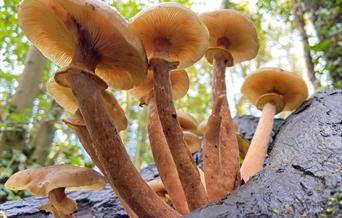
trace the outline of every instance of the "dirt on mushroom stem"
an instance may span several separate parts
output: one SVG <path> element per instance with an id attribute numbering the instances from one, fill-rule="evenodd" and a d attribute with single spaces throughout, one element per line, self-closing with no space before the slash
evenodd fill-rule
<path id="1" fill-rule="evenodd" d="M 182 185 L 180 181 L 176 166 L 164 135 L 161 124 L 159 119 L 155 97 L 151 97 L 148 101 L 148 133 L 151 145 L 152 153 L 160 176 L 174 206 L 176 210 L 183 214 L 189 213 L 189 210 Z"/>
<path id="2" fill-rule="evenodd" d="M 235 133 L 236 132 L 229 108 L 228 100 L 225 98 L 221 108 L 221 113 L 222 121 L 221 119 L 220 150 L 221 170 L 220 175 L 221 179 L 219 181 L 220 185 L 222 185 L 224 190 L 226 194 L 230 192 L 240 184 L 240 172 L 239 155 L 239 151 L 238 142 Z M 221 55 L 221 53 L 216 54 L 218 55 L 214 55 L 213 62 L 213 102 L 217 101 L 217 98 L 221 95 L 226 95 L 226 86 L 225 77 L 226 63 L 233 61 L 224 59 L 228 56 Z"/>
<path id="3" fill-rule="evenodd" d="M 266 103 L 263 107 L 261 116 L 247 153 L 245 157 L 244 161 L 241 167 L 241 177 L 246 183 L 249 179 L 249 178 L 257 173 L 262 169 L 264 161 L 266 157 L 268 145 L 273 126 L 274 117 L 276 113 L 276 106 L 272 103 Z"/>
<path id="4" fill-rule="evenodd" d="M 172 99 L 172 95 L 170 77 L 169 71 L 176 68 L 178 64 L 177 62 L 169 62 L 163 59 L 157 58 L 152 58 L 150 61 L 150 65 L 153 70 L 153 82 L 158 112 L 163 131 L 165 136 L 175 163 L 189 207 L 190 211 L 200 207 L 206 205 L 207 201 L 206 192 L 202 183 L 201 182 L 199 173 L 196 165 L 188 149 L 184 140 L 182 130 L 177 119 L 176 111 Z"/>

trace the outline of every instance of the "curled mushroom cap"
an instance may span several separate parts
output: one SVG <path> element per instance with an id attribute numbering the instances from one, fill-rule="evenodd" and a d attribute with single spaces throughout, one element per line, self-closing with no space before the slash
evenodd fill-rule
<path id="1" fill-rule="evenodd" d="M 83 126 L 85 125 L 83 119 L 83 118 L 79 112 L 77 112 L 78 106 L 75 98 L 70 88 L 67 88 L 60 85 L 52 78 L 48 80 L 46 85 L 47 91 L 56 101 L 59 105 L 70 112 L 74 113 L 74 116 L 64 120 L 67 123 L 72 125 Z M 123 110 L 114 96 L 108 91 L 103 91 L 102 94 L 103 99 L 108 112 L 113 120 L 118 132 L 127 128 L 128 123 L 127 119 Z"/>
<path id="2" fill-rule="evenodd" d="M 198 123 L 196 119 L 190 114 L 186 112 L 178 110 L 177 111 L 177 118 L 180 125 L 183 130 L 195 131 L 197 129 Z"/>
<path id="3" fill-rule="evenodd" d="M 200 19 L 204 22 L 208 29 L 210 35 L 209 38 L 209 48 L 222 48 L 230 53 L 232 57 L 235 64 L 243 61 L 253 59 L 257 54 L 259 47 L 258 39 L 256 29 L 254 25 L 247 16 L 242 13 L 235 10 L 229 9 L 223 9 L 210 12 L 204 13 L 200 15 Z M 212 62 L 212 56 L 206 56 L 206 57 L 211 64 Z"/>
<path id="4" fill-rule="evenodd" d="M 291 111 L 298 107 L 308 96 L 308 90 L 304 80 L 299 76 L 293 73 L 277 68 L 260 68 L 247 76 L 241 88 L 241 91 L 245 97 L 261 110 L 265 103 L 272 101 L 276 106 L 277 112 L 284 111 Z"/>
<path id="5" fill-rule="evenodd" d="M 35 195 L 42 196 L 47 196 L 49 192 L 55 189 L 60 188 L 65 188 L 71 190 L 95 190 L 103 188 L 105 184 L 105 180 L 103 176 L 97 172 L 89 168 L 79 167 L 64 164 L 34 169 L 29 169 L 18 172 L 11 176 L 5 183 L 5 187 L 12 190 L 26 190 Z"/>
<path id="6" fill-rule="evenodd" d="M 99 61 L 95 73 L 103 79 L 110 85 L 120 89 L 129 89 L 143 81 L 146 77 L 147 65 L 146 56 L 141 42 L 129 28 L 127 22 L 112 8 L 100 1 L 92 0 L 23 0 L 19 8 L 19 23 L 25 34 L 29 39 L 42 53 L 45 56 L 61 67 L 67 66 L 71 63 L 74 52 L 78 42 L 76 35 L 68 27 L 65 21 L 69 15 L 83 28 L 87 30 L 90 34 L 91 42 L 99 57 Z"/>
<path id="7" fill-rule="evenodd" d="M 183 131 L 183 133 L 184 139 L 187 144 L 189 151 L 192 153 L 196 152 L 201 150 L 200 141 L 199 137 L 195 134 L 189 131 Z"/>
<path id="8" fill-rule="evenodd" d="M 149 187 L 165 202 L 168 204 L 171 204 L 171 200 L 170 199 L 167 191 L 163 183 L 160 179 L 155 179 L 153 180 L 148 182 Z"/>
<path id="9" fill-rule="evenodd" d="M 189 78 L 186 71 L 184 70 L 173 70 L 170 75 L 172 90 L 172 96 L 174 100 L 176 100 L 184 96 L 187 92 L 189 88 Z M 147 77 L 146 79 L 143 83 L 136 87 L 128 91 L 128 93 L 140 100 L 140 104 L 145 104 L 148 99 L 153 96 L 153 73 L 152 71 L 148 71 Z"/>
<path id="10" fill-rule="evenodd" d="M 143 10 L 130 20 L 129 26 L 139 37 L 143 42 L 148 58 L 157 57 L 165 59 L 169 61 L 178 61 L 179 65 L 178 68 L 181 69 L 190 66 L 201 58 L 207 48 L 208 42 L 208 32 L 204 24 L 199 19 L 196 14 L 189 9 L 177 3 L 162 3 L 153 7 Z"/>
<path id="11" fill-rule="evenodd" d="M 57 103 L 66 110 L 70 112 L 74 113 L 77 111 L 78 107 L 76 100 L 73 94 L 71 89 L 59 85 L 54 79 L 55 78 L 51 78 L 47 81 L 46 86 L 46 88 L 49 95 L 54 98 Z"/>

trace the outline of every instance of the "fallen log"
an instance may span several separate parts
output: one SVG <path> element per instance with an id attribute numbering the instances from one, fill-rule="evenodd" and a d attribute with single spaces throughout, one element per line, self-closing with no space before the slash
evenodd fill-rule
<path id="1" fill-rule="evenodd" d="M 272 133 L 273 137 L 269 151 L 269 156 L 265 163 L 264 169 L 245 184 L 223 199 L 204 208 L 198 209 L 186 217 L 270 217 L 274 216 L 289 217 L 316 217 L 325 212 L 333 217 L 339 217 L 342 213 L 342 206 L 339 202 L 342 194 L 342 172 L 342 90 L 334 90 L 316 94 L 284 121 L 277 119 Z M 78 204 L 77 217 L 85 218 L 96 217 L 128 217 L 110 188 L 106 186 L 105 190 L 93 192 L 71 192 L 67 195 L 76 200 Z M 48 215 L 38 211 L 36 207 L 45 202 L 45 198 L 30 197 L 22 200 L 7 202 L 0 205 L 0 209 L 6 212 L 9 217 L 20 217 L 35 218 L 48 217 Z M 234 120 L 239 126 L 238 131 L 247 139 L 251 139 L 258 119 L 251 116 L 245 116 Z M 141 173 L 144 179 L 148 181 L 159 176 L 154 165 L 150 165 L 143 169 Z M 194 156 L 199 166 L 201 163 L 201 156 L 199 152 Z M 331 207 L 332 201 L 337 203 Z"/>

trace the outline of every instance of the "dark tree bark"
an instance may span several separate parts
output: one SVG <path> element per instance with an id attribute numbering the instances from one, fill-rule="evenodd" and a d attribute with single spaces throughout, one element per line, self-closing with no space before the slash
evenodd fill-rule
<path id="1" fill-rule="evenodd" d="M 327 206 L 328 199 L 342 192 L 342 172 L 341 168 L 342 158 L 342 90 L 335 90 L 322 93 L 318 93 L 305 103 L 284 122 L 278 120 L 275 122 L 274 139 L 270 147 L 269 157 L 266 161 L 264 169 L 245 184 L 223 199 L 206 207 L 195 211 L 187 217 L 270 217 L 274 216 L 287 217 L 318 217 L 318 213 Z M 110 188 L 108 187 L 102 191 L 92 192 L 72 192 L 68 195 L 79 203 L 76 217 L 122 217 L 126 216 Z M 0 210 L 4 210 L 11 217 L 33 217 L 38 218 L 48 216 L 38 212 L 35 208 L 47 199 L 31 197 L 21 201 L 13 201 L 0 205 Z M 253 135 L 252 131 L 258 120 L 253 117 L 247 116 L 240 119 L 234 119 L 239 125 L 239 132 L 248 138 Z M 151 180 L 159 176 L 155 167 L 150 166 L 142 170 L 141 174 L 145 180 Z M 337 205 L 332 217 L 339 217 L 342 212 L 342 208 Z M 195 157 L 197 163 L 201 162 L 198 153 Z"/>

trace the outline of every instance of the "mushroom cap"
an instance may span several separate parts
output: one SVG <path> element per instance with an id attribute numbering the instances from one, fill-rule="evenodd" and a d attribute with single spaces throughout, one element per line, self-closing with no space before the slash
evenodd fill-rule
<path id="1" fill-rule="evenodd" d="M 35 169 L 29 169 L 17 172 L 8 179 L 5 184 L 5 187 L 12 190 L 26 190 L 34 195 L 43 196 L 47 196 L 49 192 L 57 188 L 65 188 L 71 190 L 95 190 L 102 189 L 106 183 L 104 177 L 99 173 L 94 170 L 89 168 L 79 167 L 72 166 L 72 165 L 63 164 L 61 165 L 57 165 L 46 167 L 39 168 Z"/>
<path id="2" fill-rule="evenodd" d="M 170 197 L 169 199 L 168 193 L 161 179 L 155 179 L 151 181 L 150 181 L 147 183 L 152 190 L 166 203 L 169 204 L 171 203 Z"/>
<path id="3" fill-rule="evenodd" d="M 146 77 L 147 65 L 146 55 L 140 40 L 128 27 L 127 22 L 111 7 L 101 1 L 93 0 L 23 0 L 19 8 L 18 14 L 20 26 L 31 42 L 48 58 L 61 67 L 67 66 L 71 63 L 74 52 L 78 42 L 76 35 L 70 30 L 63 20 L 68 19 L 69 15 L 83 28 L 87 30 L 90 34 L 91 42 L 96 51 L 100 54 L 100 60 L 96 68 L 95 73 L 108 83 L 109 85 L 119 89 L 129 89 L 143 81 Z M 56 14 L 57 9 L 64 16 L 60 16 Z M 56 11 L 52 8 L 57 8 Z"/>
<path id="4" fill-rule="evenodd" d="M 207 120 L 203 120 L 202 123 L 201 121 L 197 127 L 197 131 L 199 135 L 204 136 L 206 129 L 207 124 Z"/>
<path id="5" fill-rule="evenodd" d="M 208 12 L 200 14 L 200 18 L 207 27 L 209 32 L 209 48 L 222 47 L 226 48 L 233 57 L 233 60 L 235 64 L 243 61 L 253 59 L 257 54 L 259 47 L 258 39 L 256 29 L 254 25 L 251 21 L 248 16 L 238 11 L 230 9 L 221 9 L 212 12 Z M 225 38 L 228 40 L 221 40 Z"/>
<path id="6" fill-rule="evenodd" d="M 241 88 L 241 91 L 246 98 L 254 105 L 258 105 L 258 101 L 263 97 L 268 96 L 270 97 L 281 96 L 284 106 L 282 110 L 285 111 L 292 111 L 303 103 L 306 99 L 308 95 L 308 90 L 305 81 L 299 76 L 293 73 L 277 68 L 260 68 L 248 75 L 245 80 Z M 271 95 L 265 95 L 267 94 L 273 94 Z"/>
<path id="7" fill-rule="evenodd" d="M 187 92 L 189 88 L 189 78 L 187 72 L 184 70 L 172 70 L 170 76 L 172 91 L 172 96 L 174 100 L 178 99 L 184 96 Z M 145 104 L 148 99 L 148 98 L 152 97 L 153 93 L 153 71 L 148 71 L 147 77 L 146 79 L 143 83 L 136 87 L 128 91 L 128 93 L 140 100 L 140 104 Z"/>
<path id="8" fill-rule="evenodd" d="M 184 139 L 187 144 L 187 146 L 190 152 L 193 153 L 201 150 L 200 140 L 198 136 L 192 132 L 188 131 L 183 131 L 183 135 Z"/>
<path id="9" fill-rule="evenodd" d="M 192 65 L 202 57 L 207 48 L 209 35 L 205 26 L 194 12 L 187 8 L 177 3 L 171 2 L 173 3 L 161 3 L 153 7 L 141 11 L 129 21 L 129 27 L 137 34 L 144 44 L 148 58 L 157 57 L 165 59 L 168 61 L 179 61 L 178 70 Z"/>
<path id="10" fill-rule="evenodd" d="M 60 106 L 69 111 L 75 114 L 77 112 L 78 108 L 77 102 L 70 88 L 66 88 L 60 85 L 52 78 L 47 82 L 46 88 L 47 86 L 47 91 L 49 95 L 53 97 Z M 106 107 L 108 112 L 113 120 L 116 127 L 118 131 L 124 130 L 127 128 L 128 122 L 125 113 L 114 96 L 109 91 L 105 90 L 102 94 L 103 101 Z M 85 125 L 83 120 L 78 116 L 73 116 L 63 120 L 69 124 L 79 126 Z"/>
<path id="11" fill-rule="evenodd" d="M 78 107 L 76 100 L 73 94 L 71 89 L 61 86 L 56 82 L 54 78 L 50 78 L 47 82 L 46 84 L 46 88 L 47 92 L 50 96 L 54 98 L 57 103 L 66 110 L 70 112 L 74 113 L 77 111 Z"/>
<path id="12" fill-rule="evenodd" d="M 178 110 L 177 111 L 177 118 L 179 123 L 183 130 L 195 131 L 197 129 L 198 123 L 196 119 L 190 114 L 186 112 Z"/>

